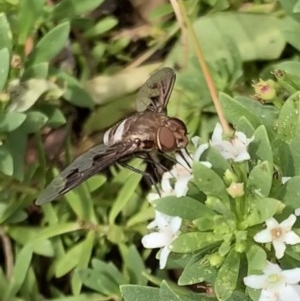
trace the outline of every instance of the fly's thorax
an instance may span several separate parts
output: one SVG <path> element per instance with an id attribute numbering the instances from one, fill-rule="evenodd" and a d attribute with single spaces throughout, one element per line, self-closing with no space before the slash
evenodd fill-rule
<path id="1" fill-rule="evenodd" d="M 176 118 L 167 118 L 162 126 L 158 129 L 156 137 L 156 142 L 158 146 L 158 148 L 162 151 L 169 152 L 178 150 L 186 147 L 188 143 L 187 132 L 187 130 L 185 124 L 180 120 Z"/>
<path id="2" fill-rule="evenodd" d="M 119 122 L 113 126 L 104 133 L 103 142 L 106 145 L 113 145 L 120 142 L 124 142 L 129 140 L 133 141 L 136 139 L 148 141 L 155 140 L 157 129 L 161 126 L 163 115 L 158 113 L 150 112 L 149 111 L 137 113 L 132 115 L 120 122 Z"/>

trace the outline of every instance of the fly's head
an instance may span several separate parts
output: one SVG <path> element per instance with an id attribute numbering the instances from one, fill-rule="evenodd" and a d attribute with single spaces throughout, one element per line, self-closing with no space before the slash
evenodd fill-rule
<path id="1" fill-rule="evenodd" d="M 168 152 L 179 150 L 183 148 L 185 148 L 188 143 L 187 133 L 187 129 L 184 123 L 180 120 L 176 118 L 168 118 L 164 125 L 159 128 L 157 132 L 156 138 L 156 142 L 158 147 L 161 151 Z"/>

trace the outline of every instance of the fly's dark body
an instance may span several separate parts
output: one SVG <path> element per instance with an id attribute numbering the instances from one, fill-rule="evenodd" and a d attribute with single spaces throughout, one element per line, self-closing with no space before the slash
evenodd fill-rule
<path id="1" fill-rule="evenodd" d="M 112 126 L 104 135 L 103 144 L 95 146 L 77 158 L 50 183 L 37 199 L 36 204 L 40 205 L 51 201 L 59 197 L 74 188 L 93 175 L 116 162 L 128 158 L 135 154 L 157 151 L 168 152 L 178 151 L 186 147 L 188 142 L 186 126 L 182 121 L 176 118 L 171 118 L 166 115 L 166 109 L 170 95 L 172 91 L 175 80 L 175 72 L 170 68 L 164 68 L 159 70 L 150 77 L 142 87 L 137 96 L 137 108 L 138 112 Z"/>

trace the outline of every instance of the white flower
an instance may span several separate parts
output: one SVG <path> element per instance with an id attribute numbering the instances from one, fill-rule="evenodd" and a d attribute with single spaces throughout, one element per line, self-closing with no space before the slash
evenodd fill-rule
<path id="1" fill-rule="evenodd" d="M 286 244 L 294 245 L 295 244 L 300 243 L 300 237 L 293 231 L 290 230 L 296 221 L 296 216 L 292 213 L 287 219 L 283 221 L 279 224 L 274 218 L 270 218 L 266 220 L 267 228 L 259 232 L 253 237 L 256 242 L 265 243 L 272 242 L 273 246 L 275 250 L 275 255 L 278 259 L 282 258 L 286 249 Z"/>
<path id="2" fill-rule="evenodd" d="M 210 144 L 220 152 L 222 156 L 226 159 L 232 159 L 236 162 L 240 162 L 242 161 L 249 160 L 250 156 L 247 150 L 248 145 L 253 141 L 254 137 L 250 138 L 251 139 L 247 138 L 245 134 L 241 132 L 237 131 L 234 133 L 234 137 L 229 140 L 223 140 L 222 133 L 223 135 L 223 130 L 220 124 L 217 123 L 212 135 L 212 138 Z"/>
<path id="3" fill-rule="evenodd" d="M 192 166 L 194 161 L 198 161 L 209 168 L 211 168 L 211 163 L 204 161 L 200 161 L 200 158 L 204 151 L 208 149 L 208 143 L 200 144 L 199 141 L 199 137 L 192 137 L 192 141 L 196 149 L 195 152 L 190 155 L 184 150 L 181 150 L 181 154 L 175 154 L 177 162 L 169 172 L 164 173 L 162 180 L 162 186 L 171 186 L 170 180 L 175 178 L 174 193 L 178 198 L 187 194 L 188 189 L 188 185 L 189 181 L 193 178 L 192 171 Z"/>
<path id="4" fill-rule="evenodd" d="M 282 184 L 286 184 L 291 178 L 292 177 L 285 176 L 284 175 L 281 179 Z"/>
<path id="5" fill-rule="evenodd" d="M 154 221 L 150 224 L 149 224 L 148 228 L 157 228 L 157 232 L 155 232 L 145 235 L 142 239 L 142 243 L 145 248 L 161 248 L 159 257 L 160 261 L 160 268 L 163 269 L 166 265 L 167 259 L 169 255 L 170 251 L 170 245 L 174 239 L 178 236 L 182 221 L 181 217 L 173 217 L 157 212 L 156 211 L 156 216 Z"/>
<path id="6" fill-rule="evenodd" d="M 264 275 L 251 275 L 244 278 L 244 282 L 246 286 L 256 289 L 262 289 L 260 297 L 258 301 L 300 301 L 300 286 L 296 284 L 300 281 L 300 268 L 296 268 L 288 270 L 283 271 L 278 265 L 267 261 L 267 266 L 263 271 Z"/>
<path id="7" fill-rule="evenodd" d="M 188 190 L 188 183 L 193 177 L 191 168 L 194 161 L 198 161 L 209 168 L 212 166 L 210 162 L 204 161 L 200 161 L 200 158 L 204 151 L 208 149 L 208 143 L 200 144 L 200 138 L 196 136 L 191 139 L 196 149 L 190 156 L 185 150 L 181 150 L 181 154 L 175 153 L 177 163 L 174 165 L 170 171 L 164 173 L 162 177 L 160 195 L 157 193 L 149 193 L 147 198 L 150 202 L 161 197 L 170 196 L 172 195 L 178 197 L 185 196 Z"/>

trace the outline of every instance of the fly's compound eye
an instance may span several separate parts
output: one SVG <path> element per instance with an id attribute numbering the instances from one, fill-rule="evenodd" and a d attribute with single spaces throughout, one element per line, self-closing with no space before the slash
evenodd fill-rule
<path id="1" fill-rule="evenodd" d="M 177 149 L 176 139 L 173 132 L 168 128 L 166 127 L 160 127 L 157 134 L 157 144 L 160 150 L 167 152 L 172 151 Z"/>

